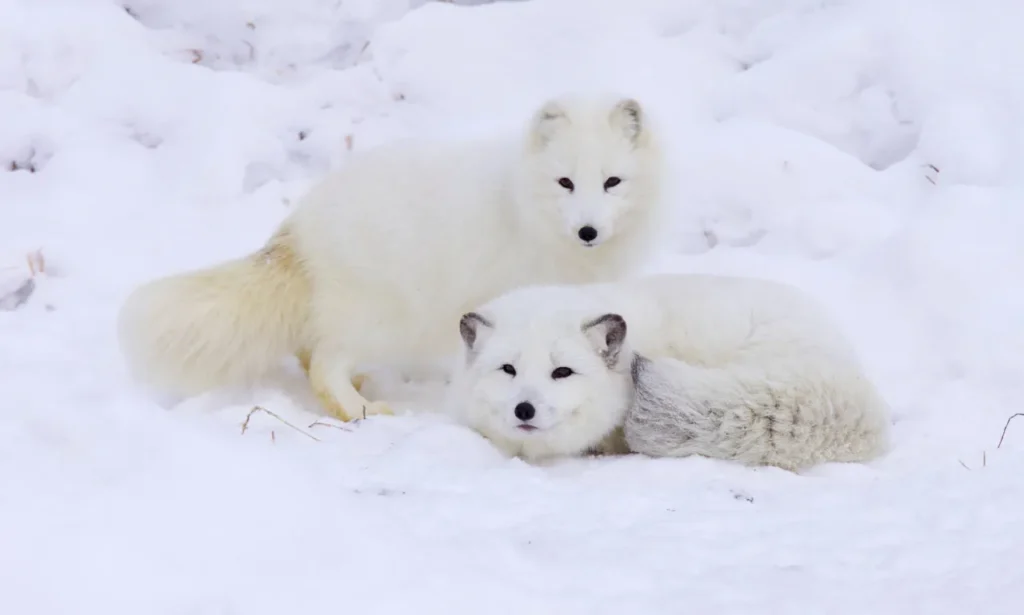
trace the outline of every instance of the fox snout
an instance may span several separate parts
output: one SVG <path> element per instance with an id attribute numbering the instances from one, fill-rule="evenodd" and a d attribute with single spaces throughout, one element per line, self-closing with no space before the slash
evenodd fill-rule
<path id="1" fill-rule="evenodd" d="M 513 411 L 514 416 L 521 422 L 516 427 L 522 431 L 532 431 L 538 428 L 531 423 L 537 413 L 535 407 L 530 401 L 522 401 L 516 405 Z"/>
<path id="2" fill-rule="evenodd" d="M 600 235 L 599 231 L 595 227 L 588 224 L 580 227 L 577 232 L 578 238 L 587 246 L 594 246 Z"/>
<path id="3" fill-rule="evenodd" d="M 618 216 L 615 207 L 611 204 L 598 199 L 594 199 L 571 204 L 563 211 L 564 229 L 568 235 L 585 247 L 594 247 L 610 240 L 615 233 Z"/>
<path id="4" fill-rule="evenodd" d="M 572 222 L 568 229 L 569 234 L 575 238 L 579 243 L 585 247 L 594 247 L 599 245 L 608 240 L 613 235 L 611 225 L 601 223 L 597 221 L 583 219 L 585 220 Z"/>

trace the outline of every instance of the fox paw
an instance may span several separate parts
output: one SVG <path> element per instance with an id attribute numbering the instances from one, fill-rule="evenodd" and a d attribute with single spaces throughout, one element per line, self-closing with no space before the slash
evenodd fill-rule
<path id="1" fill-rule="evenodd" d="M 348 422 L 370 417 L 376 415 L 393 415 L 394 413 L 387 403 L 379 401 L 370 402 L 368 401 L 364 403 L 358 408 L 352 408 L 346 407 L 332 400 L 329 402 L 322 400 L 329 414 L 335 418 L 344 422 Z"/>

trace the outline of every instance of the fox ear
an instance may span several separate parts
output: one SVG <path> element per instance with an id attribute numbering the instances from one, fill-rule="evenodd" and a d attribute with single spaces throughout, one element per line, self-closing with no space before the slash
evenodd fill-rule
<path id="1" fill-rule="evenodd" d="M 465 345 L 468 351 L 475 352 L 478 348 L 483 339 L 493 328 L 493 324 L 488 320 L 476 312 L 470 312 L 463 315 L 460 320 L 460 334 Z"/>
<path id="2" fill-rule="evenodd" d="M 637 144 L 646 131 L 644 112 L 639 102 L 631 98 L 626 98 L 619 101 L 612 109 L 609 120 L 613 127 L 623 132 L 632 143 Z"/>
<path id="3" fill-rule="evenodd" d="M 535 112 L 531 122 L 530 133 L 530 144 L 537 150 L 544 148 L 562 128 L 569 124 L 568 112 L 558 100 L 550 100 Z"/>
<path id="4" fill-rule="evenodd" d="M 610 369 L 618 363 L 619 355 L 626 337 L 627 327 L 626 323 L 622 316 L 612 313 L 608 313 L 597 318 L 583 323 L 582 330 Z"/>

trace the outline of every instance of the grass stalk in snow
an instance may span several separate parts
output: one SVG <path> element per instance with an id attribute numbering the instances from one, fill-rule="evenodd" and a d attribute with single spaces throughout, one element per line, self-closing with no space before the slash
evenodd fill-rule
<path id="1" fill-rule="evenodd" d="M 1016 413 L 1010 416 L 1007 420 L 1004 426 L 997 448 L 1001 448 L 1001 444 L 1002 445 L 1009 426 L 1014 418 L 1024 416 L 1024 412 Z"/>
<path id="2" fill-rule="evenodd" d="M 261 406 L 254 406 L 247 414 L 241 426 L 241 434 L 245 434 L 248 428 L 248 425 L 251 418 L 256 412 L 261 411 L 267 414 L 296 431 L 318 442 L 320 441 L 320 439 L 287 421 L 275 413 Z"/>

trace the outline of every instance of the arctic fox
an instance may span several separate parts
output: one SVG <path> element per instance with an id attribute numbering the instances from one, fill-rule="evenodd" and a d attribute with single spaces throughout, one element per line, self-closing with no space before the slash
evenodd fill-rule
<path id="1" fill-rule="evenodd" d="M 657 456 L 699 455 L 795 470 L 826 461 L 866 461 L 882 454 L 888 449 L 889 408 L 862 371 L 856 353 L 815 302 L 791 286 L 765 280 L 706 275 L 658 275 L 610 283 L 573 286 L 534 285 L 513 290 L 464 315 L 459 323 L 463 342 L 449 394 L 449 410 L 509 454 L 533 460 L 595 452 L 634 452 Z"/>
<path id="2" fill-rule="evenodd" d="M 656 232 L 660 210 L 661 153 L 646 112 L 634 98 L 560 97 L 549 100 L 537 109 L 523 133 L 510 139 L 453 143 L 401 142 L 357 154 L 310 191 L 259 252 L 214 267 L 156 280 L 138 288 L 127 298 L 119 316 L 119 339 L 131 372 L 140 380 L 169 394 L 192 395 L 225 385 L 251 384 L 291 354 L 298 357 L 318 398 L 329 413 L 341 419 L 391 412 L 385 399 L 369 403 L 359 391 L 357 368 L 363 363 L 422 365 L 446 358 L 458 348 L 458 338 L 446 323 L 457 322 L 464 311 L 520 285 L 595 282 L 616 279 L 640 264 Z"/>

